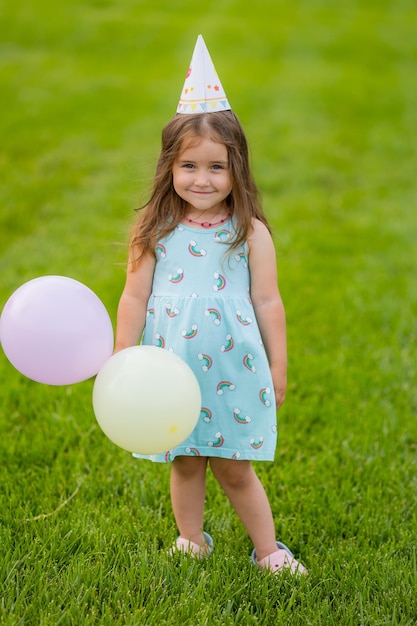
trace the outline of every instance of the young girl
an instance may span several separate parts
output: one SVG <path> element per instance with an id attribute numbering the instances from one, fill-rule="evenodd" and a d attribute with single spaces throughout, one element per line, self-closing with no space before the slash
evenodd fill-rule
<path id="1" fill-rule="evenodd" d="M 162 147 L 151 197 L 139 215 L 132 234 L 126 283 L 118 308 L 115 351 L 135 345 L 142 336 L 142 343 L 172 350 L 189 364 L 198 379 L 203 394 L 200 420 L 189 438 L 175 449 L 151 457 L 154 462 L 171 462 L 171 495 L 173 511 L 180 534 L 172 551 L 181 550 L 199 559 L 213 551 L 213 539 L 203 529 L 204 504 L 206 493 L 206 471 L 208 465 L 240 518 L 254 545 L 252 559 L 259 567 L 279 571 L 285 568 L 297 574 L 306 571 L 283 543 L 276 542 L 273 518 L 267 495 L 253 468 L 251 461 L 273 461 L 276 442 L 276 410 L 284 401 L 286 386 L 286 343 L 285 314 L 277 283 L 275 250 L 266 219 L 260 207 L 257 190 L 250 170 L 246 138 L 239 122 L 231 109 L 222 112 L 175 115 L 162 132 Z"/>

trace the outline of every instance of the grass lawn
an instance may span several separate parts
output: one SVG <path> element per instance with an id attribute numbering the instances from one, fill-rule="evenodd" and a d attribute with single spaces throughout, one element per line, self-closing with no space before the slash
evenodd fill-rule
<path id="1" fill-rule="evenodd" d="M 51 387 L 26 380 L 0 353 L 0 523 L 0 625 L 227 626 L 234 624 L 408 626 L 417 623 L 417 558 L 416 554 L 417 450 L 416 333 L 417 305 L 417 160 L 415 134 L 417 126 L 417 8 L 411 0 L 315 0 L 191 3 L 182 1 L 39 0 L 17 3 L 0 0 L 0 136 L 0 307 L 23 282 L 41 275 L 62 274 L 84 282 L 103 300 L 113 320 L 124 281 L 125 241 L 134 208 L 147 198 L 159 147 L 161 127 L 174 113 L 197 34 L 203 34 L 230 101 L 247 132 L 257 181 L 274 231 L 282 292 L 288 317 L 289 385 L 287 400 L 279 414 L 279 443 L 274 464 L 260 464 L 256 468 L 270 495 L 279 539 L 285 541 L 311 572 L 303 581 L 259 573 L 250 563 L 251 544 L 215 481 L 210 475 L 205 528 L 217 542 L 213 557 L 202 563 L 171 559 L 165 554 L 177 535 L 169 497 L 169 467 L 138 461 L 106 439 L 96 423 L 91 405 L 92 380 L 68 387 Z"/>

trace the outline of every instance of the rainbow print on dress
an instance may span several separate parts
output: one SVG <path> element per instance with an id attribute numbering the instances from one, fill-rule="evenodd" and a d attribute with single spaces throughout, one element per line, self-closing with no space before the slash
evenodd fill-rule
<path id="1" fill-rule="evenodd" d="M 165 340 L 159 333 L 155 333 L 154 337 L 155 339 L 155 345 L 160 348 L 164 348 L 165 346 Z"/>
<path id="2" fill-rule="evenodd" d="M 221 229 L 217 231 L 216 232 L 214 238 L 216 242 L 227 242 L 230 238 L 231 240 L 232 235 L 230 231 L 226 229 Z"/>
<path id="3" fill-rule="evenodd" d="M 217 389 L 217 394 L 221 396 L 224 392 L 224 390 L 229 390 L 233 391 L 235 389 L 235 385 L 229 381 L 223 381 L 219 382 L 216 389 Z"/>
<path id="4" fill-rule="evenodd" d="M 178 308 L 172 306 L 171 303 L 167 303 L 166 308 L 166 312 L 170 318 L 176 317 L 180 312 Z"/>
<path id="5" fill-rule="evenodd" d="M 263 437 L 259 437 L 258 441 L 253 438 L 250 440 L 250 444 L 253 449 L 259 449 L 262 447 L 264 439 Z"/>
<path id="6" fill-rule="evenodd" d="M 221 433 L 222 432 L 217 432 L 215 435 L 215 441 L 209 441 L 207 445 L 213 448 L 218 448 L 224 445 L 224 438 Z"/>
<path id="7" fill-rule="evenodd" d="M 237 320 L 238 320 L 240 324 L 244 325 L 242 326 L 247 326 L 251 324 L 253 320 L 249 317 L 244 317 L 241 311 L 237 309 L 236 314 Z"/>
<path id="8" fill-rule="evenodd" d="M 267 407 L 271 406 L 271 401 L 269 398 L 271 395 L 271 388 L 269 387 L 265 387 L 260 390 L 259 394 L 259 398 L 262 404 L 263 404 Z"/>
<path id="9" fill-rule="evenodd" d="M 203 421 L 207 423 L 211 421 L 212 417 L 212 411 L 206 407 L 202 407 L 201 409 L 201 413 L 200 414 L 203 420 Z"/>
<path id="10" fill-rule="evenodd" d="M 167 257 L 166 256 L 166 250 L 165 246 L 161 243 L 157 243 L 155 249 L 157 254 L 158 254 L 163 258 Z"/>
<path id="11" fill-rule="evenodd" d="M 199 451 L 197 448 L 193 447 L 187 447 L 185 450 L 186 454 L 191 456 L 195 456 L 196 457 L 201 456 Z"/>
<path id="12" fill-rule="evenodd" d="M 233 416 L 236 422 L 240 424 L 248 424 L 251 422 L 251 418 L 248 416 L 242 416 L 241 413 L 240 409 L 236 408 L 235 408 L 233 412 Z"/>
<path id="13" fill-rule="evenodd" d="M 252 363 L 252 362 L 254 358 L 252 354 L 247 354 L 243 359 L 243 363 L 245 367 L 245 368 L 254 373 L 256 372 L 256 368 Z"/>
<path id="14" fill-rule="evenodd" d="M 233 349 L 234 345 L 234 341 L 231 334 L 227 334 L 225 338 L 227 343 L 222 345 L 220 349 L 223 352 L 228 352 Z"/>
<path id="15" fill-rule="evenodd" d="M 182 336 L 186 339 L 191 339 L 195 338 L 198 332 L 198 326 L 195 324 L 191 326 L 191 330 L 190 331 L 184 330 L 181 332 Z"/>
<path id="16" fill-rule="evenodd" d="M 221 315 L 220 311 L 216 308 L 209 308 L 205 310 L 205 315 L 212 318 L 214 320 L 214 324 L 219 325 L 221 322 Z"/>
<path id="17" fill-rule="evenodd" d="M 182 268 L 178 268 L 177 271 L 178 272 L 174 275 L 170 274 L 168 276 L 168 280 L 172 283 L 178 283 L 183 280 L 184 276 L 184 272 L 183 272 Z"/>
<path id="18" fill-rule="evenodd" d="M 206 372 L 212 367 L 213 361 L 211 357 L 209 355 L 201 353 L 197 355 L 199 360 L 203 361 L 202 370 Z"/>
<path id="19" fill-rule="evenodd" d="M 239 252 L 235 257 L 236 261 L 240 262 L 245 266 L 243 267 L 247 267 L 247 256 L 245 252 Z"/>
<path id="20" fill-rule="evenodd" d="M 225 277 L 221 274 L 217 272 L 216 271 L 213 275 L 214 278 L 217 282 L 213 286 L 213 290 L 217 292 L 222 290 L 225 289 L 226 285 L 226 281 Z"/>
<path id="21" fill-rule="evenodd" d="M 206 250 L 202 249 L 198 249 L 196 241 L 192 240 L 191 240 L 187 250 L 191 253 L 190 254 L 196 257 L 202 257 L 206 255 Z"/>

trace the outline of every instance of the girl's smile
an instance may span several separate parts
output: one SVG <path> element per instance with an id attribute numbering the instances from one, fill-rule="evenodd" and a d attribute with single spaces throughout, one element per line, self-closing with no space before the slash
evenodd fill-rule
<path id="1" fill-rule="evenodd" d="M 173 185 L 176 192 L 188 205 L 186 216 L 190 217 L 197 211 L 204 211 L 204 220 L 212 218 L 227 210 L 225 200 L 232 191 L 232 183 L 229 166 L 227 149 L 225 145 L 204 137 L 186 144 L 174 163 L 172 172 L 173 176 Z"/>

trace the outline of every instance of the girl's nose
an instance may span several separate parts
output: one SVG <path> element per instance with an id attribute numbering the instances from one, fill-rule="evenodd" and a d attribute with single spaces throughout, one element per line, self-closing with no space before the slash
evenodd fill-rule
<path id="1" fill-rule="evenodd" d="M 195 175 L 195 185 L 203 187 L 203 186 L 207 186 L 210 184 L 209 177 L 208 173 L 200 171 Z"/>

